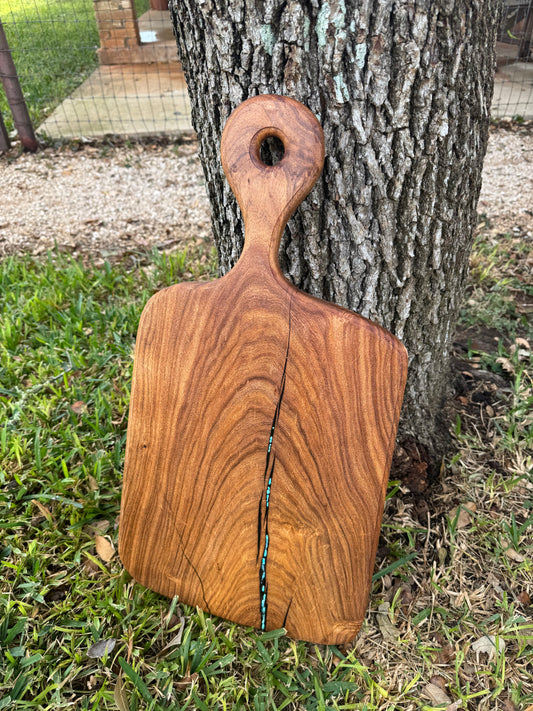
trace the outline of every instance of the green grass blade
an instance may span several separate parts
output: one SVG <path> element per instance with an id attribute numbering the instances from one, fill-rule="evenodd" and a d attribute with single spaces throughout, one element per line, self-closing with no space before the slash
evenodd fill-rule
<path id="1" fill-rule="evenodd" d="M 146 702 L 151 703 L 153 699 L 146 685 L 141 678 L 133 668 L 120 656 L 118 660 L 121 667 L 124 672 L 132 682 L 134 686 L 138 691 L 142 697 Z"/>

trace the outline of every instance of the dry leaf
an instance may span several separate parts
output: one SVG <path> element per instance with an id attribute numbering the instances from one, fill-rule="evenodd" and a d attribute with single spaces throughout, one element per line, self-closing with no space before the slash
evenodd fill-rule
<path id="1" fill-rule="evenodd" d="M 392 623 L 389 616 L 389 602 L 383 602 L 378 606 L 377 620 L 383 639 L 387 642 L 396 643 L 400 635 L 399 631 Z"/>
<path id="2" fill-rule="evenodd" d="M 526 557 L 516 551 L 511 547 L 510 546 L 504 550 L 505 555 L 511 560 L 515 562 L 520 563 L 524 562 L 525 558 Z"/>
<path id="3" fill-rule="evenodd" d="M 523 591 L 519 593 L 517 597 L 517 601 L 523 605 L 527 606 L 531 605 L 531 600 L 530 595 L 525 591 Z"/>
<path id="4" fill-rule="evenodd" d="M 95 541 L 96 551 L 100 558 L 106 562 L 110 562 L 116 552 L 113 545 L 108 538 L 98 535 L 95 537 Z"/>
<path id="5" fill-rule="evenodd" d="M 130 711 L 130 707 L 129 702 L 124 686 L 122 676 L 122 670 L 118 676 L 114 691 L 114 700 L 117 707 L 119 711 Z"/>
<path id="6" fill-rule="evenodd" d="M 443 692 L 446 692 L 446 682 L 444 678 L 438 675 L 433 675 L 430 680 L 430 684 L 436 685 L 436 686 L 440 687 Z"/>
<path id="7" fill-rule="evenodd" d="M 437 664 L 446 664 L 455 658 L 455 649 L 451 644 L 447 644 L 437 652 L 437 656 L 436 660 Z"/>
<path id="8" fill-rule="evenodd" d="M 53 518 L 52 514 L 48 508 L 36 499 L 32 499 L 32 504 L 34 504 L 38 509 L 43 516 L 49 520 L 52 520 Z"/>
<path id="9" fill-rule="evenodd" d="M 531 347 L 529 343 L 526 339 L 521 337 L 517 337 L 516 339 L 515 337 L 515 342 L 518 346 L 522 346 L 526 349 L 530 351 Z"/>
<path id="10" fill-rule="evenodd" d="M 116 639 L 110 638 L 106 640 L 100 640 L 91 646 L 87 652 L 87 656 L 91 658 L 101 658 L 108 654 L 112 652 L 116 644 Z"/>
<path id="11" fill-rule="evenodd" d="M 531 353 L 529 348 L 521 348 L 516 344 L 510 345 L 509 351 L 511 355 L 517 355 L 519 361 L 529 359 Z M 523 338 L 519 340 L 524 340 Z"/>
<path id="12" fill-rule="evenodd" d="M 470 525 L 471 521 L 472 514 L 476 511 L 477 505 L 473 502 L 467 502 L 455 508 L 450 512 L 449 516 L 451 521 L 455 521 L 457 517 L 457 521 L 456 526 L 457 529 L 462 529 Z M 457 515 L 458 509 L 460 514 Z"/>
<path id="13" fill-rule="evenodd" d="M 445 711 L 457 711 L 462 705 L 462 700 L 460 699 L 447 706 Z"/>
<path id="14" fill-rule="evenodd" d="M 489 661 L 496 654 L 496 637 L 493 635 L 484 635 L 475 641 L 472 645 L 471 649 L 475 652 L 478 657 L 480 653 L 484 653 L 488 654 Z M 498 642 L 498 651 L 502 652 L 505 648 L 505 641 L 499 637 Z"/>
<path id="15" fill-rule="evenodd" d="M 461 672 L 462 670 L 461 676 L 463 679 L 468 677 L 473 678 L 477 673 L 475 665 L 468 662 L 464 661 L 461 666 Z"/>
<path id="16" fill-rule="evenodd" d="M 186 688 L 195 682 L 198 678 L 198 673 L 197 673 L 192 674 L 192 675 L 184 677 L 180 680 L 175 683 L 175 686 L 180 689 Z"/>
<path id="17" fill-rule="evenodd" d="M 165 628 L 169 629 L 173 629 L 175 627 L 180 623 L 182 616 L 180 613 L 179 607 L 177 611 L 178 614 L 174 613 L 171 615 L 170 619 L 166 618 L 165 617 L 164 625 L 165 623 Z"/>
<path id="18" fill-rule="evenodd" d="M 100 572 L 100 568 L 91 560 L 90 559 L 86 559 L 83 565 L 84 573 L 88 576 L 92 576 Z"/>
<path id="19" fill-rule="evenodd" d="M 496 359 L 496 363 L 499 363 L 502 367 L 503 370 L 513 375 L 515 374 L 515 368 L 511 361 L 508 359 L 504 357 L 500 357 Z"/>
<path id="20" fill-rule="evenodd" d="M 104 520 L 93 521 L 88 527 L 93 533 L 98 534 L 102 534 L 108 529 L 109 525 L 109 521 L 104 519 Z"/>
<path id="21" fill-rule="evenodd" d="M 89 489 L 92 491 L 97 491 L 99 488 L 97 480 L 92 475 L 88 475 Z"/>
<path id="22" fill-rule="evenodd" d="M 87 410 L 87 405 L 85 402 L 81 401 L 75 401 L 71 406 L 71 410 L 76 414 L 83 414 L 88 411 Z"/>
<path id="23" fill-rule="evenodd" d="M 451 700 L 441 687 L 437 685 L 432 683 L 428 683 L 422 691 L 422 695 L 427 698 L 431 700 L 433 704 L 437 705 L 446 704 L 450 704 Z"/>
<path id="24" fill-rule="evenodd" d="M 164 646 L 156 656 L 162 656 L 164 652 L 165 652 L 173 647 L 180 645 L 182 640 L 185 623 L 185 618 L 181 618 L 180 627 L 177 634 L 173 637 L 171 641 Z"/>

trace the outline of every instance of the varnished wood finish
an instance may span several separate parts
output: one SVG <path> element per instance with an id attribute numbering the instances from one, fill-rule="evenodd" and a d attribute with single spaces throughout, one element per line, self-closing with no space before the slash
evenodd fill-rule
<path id="1" fill-rule="evenodd" d="M 289 98 L 262 96 L 246 101 L 232 114 L 225 128 L 221 149 L 224 168 L 244 215 L 247 232 L 241 260 L 227 276 L 208 284 L 190 283 L 173 286 L 152 297 L 143 312 L 137 338 L 129 420 L 119 542 L 121 560 L 136 580 L 168 596 L 178 595 L 182 601 L 239 623 L 269 630 L 284 627 L 290 636 L 328 645 L 347 642 L 357 634 L 366 609 L 388 475 L 406 375 L 406 351 L 399 341 L 380 327 L 351 312 L 309 296 L 289 285 L 280 271 L 277 253 L 285 222 L 312 187 L 323 165 L 323 141 L 320 126 L 310 111 Z M 274 167 L 262 165 L 259 155 L 261 141 L 274 134 L 284 143 L 285 157 Z"/>

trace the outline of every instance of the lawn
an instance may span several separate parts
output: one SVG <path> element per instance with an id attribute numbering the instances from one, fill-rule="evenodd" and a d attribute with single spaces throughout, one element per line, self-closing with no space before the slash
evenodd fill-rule
<path id="1" fill-rule="evenodd" d="M 96 265 L 55 252 L 42 259 L 11 257 L 0 264 L 0 486 L 0 644 L 3 650 L 0 672 L 0 709 L 326 709 L 505 709 L 533 709 L 532 543 L 533 505 L 533 422 L 531 284 L 532 245 L 512 236 L 498 237 L 484 223 L 477 238 L 472 259 L 472 270 L 454 356 L 454 392 L 449 404 L 455 450 L 443 465 L 440 478 L 426 489 L 392 474 L 367 617 L 355 644 L 342 649 L 288 640 L 280 630 L 262 635 L 145 590 L 124 571 L 115 551 L 133 350 L 139 315 L 150 294 L 175 281 L 213 279 L 216 269 L 212 249 L 198 246 L 170 254 L 137 254 L 120 263 Z"/>
<path id="2" fill-rule="evenodd" d="M 96 52 L 99 42 L 92 0 L 0 0 L 0 14 L 32 121 L 36 127 L 78 86 L 84 81 L 98 64 Z M 0 109 L 8 130 L 13 130 L 12 117 L 3 91 L 0 87 Z M 142 14 L 149 6 L 149 0 L 136 0 L 137 15 Z"/>

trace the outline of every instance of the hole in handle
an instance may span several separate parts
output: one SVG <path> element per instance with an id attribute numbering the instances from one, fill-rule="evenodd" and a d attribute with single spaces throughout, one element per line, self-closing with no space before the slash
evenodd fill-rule
<path id="1" fill-rule="evenodd" d="M 278 136 L 270 135 L 263 139 L 260 145 L 259 153 L 261 162 L 267 166 L 274 166 L 281 161 L 285 153 L 285 148 L 283 142 Z"/>

